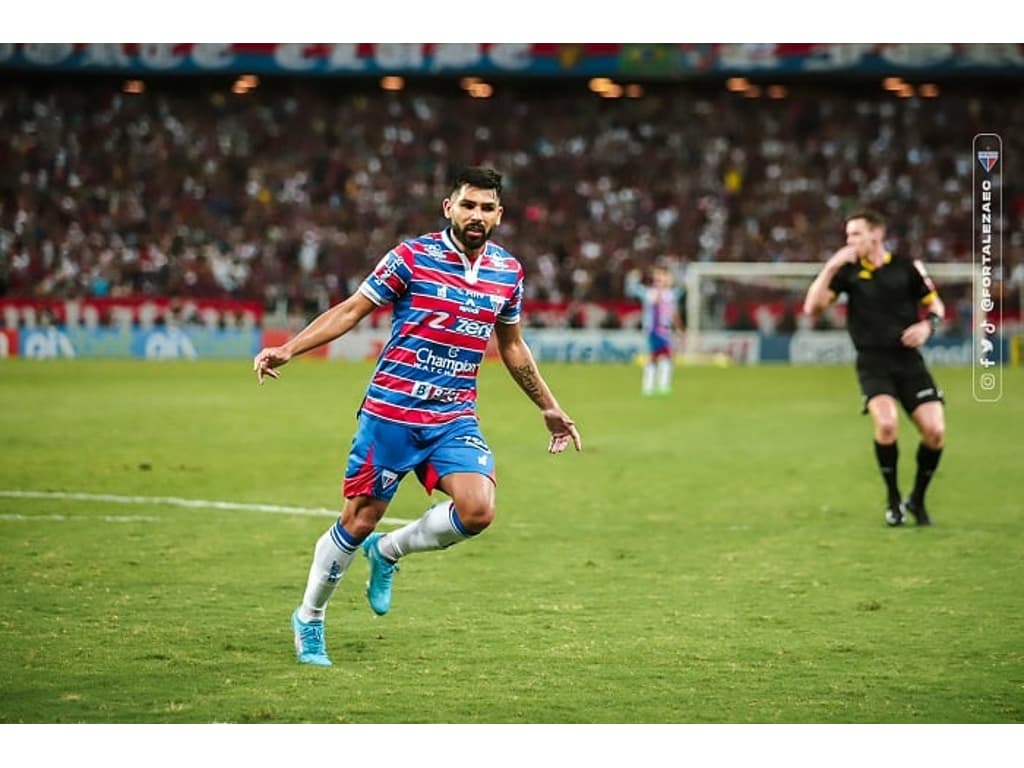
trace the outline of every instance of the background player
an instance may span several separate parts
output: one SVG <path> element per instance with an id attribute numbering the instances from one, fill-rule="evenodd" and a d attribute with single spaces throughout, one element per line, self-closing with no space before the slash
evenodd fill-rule
<path id="1" fill-rule="evenodd" d="M 681 295 L 680 291 L 673 285 L 672 274 L 666 265 L 658 264 L 653 267 L 651 285 L 643 285 L 637 271 L 630 272 L 626 281 L 626 293 L 642 303 L 642 328 L 647 334 L 649 354 L 642 373 L 642 392 L 646 397 L 653 394 L 668 395 L 671 391 L 674 362 L 674 334 L 682 328 L 678 307 Z"/>

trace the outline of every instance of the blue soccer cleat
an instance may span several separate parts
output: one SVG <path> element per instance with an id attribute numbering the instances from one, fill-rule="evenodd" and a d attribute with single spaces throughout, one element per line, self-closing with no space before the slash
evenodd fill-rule
<path id="1" fill-rule="evenodd" d="M 398 564 L 387 560 L 381 553 L 378 546 L 378 541 L 384 534 L 374 533 L 367 537 L 361 545 L 364 554 L 368 561 L 370 568 L 370 577 L 367 583 L 366 593 L 371 609 L 378 615 L 385 615 L 390 609 L 391 604 L 392 584 L 394 574 L 399 568 Z"/>
<path id="2" fill-rule="evenodd" d="M 326 652 L 323 621 L 302 622 L 299 618 L 297 609 L 292 614 L 291 621 L 294 632 L 294 638 L 297 657 L 300 663 L 318 666 L 333 666 Z"/>

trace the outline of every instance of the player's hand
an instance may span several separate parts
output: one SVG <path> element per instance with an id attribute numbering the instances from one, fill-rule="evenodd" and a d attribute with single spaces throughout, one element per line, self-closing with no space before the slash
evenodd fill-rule
<path id="1" fill-rule="evenodd" d="M 856 249 L 852 246 L 844 246 L 835 252 L 829 260 L 838 266 L 848 263 L 856 263 L 858 259 Z"/>
<path id="2" fill-rule="evenodd" d="M 268 347 L 261 350 L 254 358 L 253 368 L 256 373 L 259 385 L 264 383 L 264 377 L 279 378 L 280 374 L 276 369 L 285 364 L 292 358 L 291 353 L 283 347 Z"/>
<path id="3" fill-rule="evenodd" d="M 909 326 L 903 330 L 901 337 L 901 341 L 903 345 L 909 348 L 919 348 L 926 342 L 931 335 L 932 331 L 930 323 L 926 320 L 922 320 Z"/>
<path id="4" fill-rule="evenodd" d="M 582 441 L 574 422 L 559 407 L 542 411 L 546 426 L 551 434 L 549 446 L 549 453 L 557 454 L 563 452 L 567 447 L 571 439 L 577 451 L 582 450 Z"/>

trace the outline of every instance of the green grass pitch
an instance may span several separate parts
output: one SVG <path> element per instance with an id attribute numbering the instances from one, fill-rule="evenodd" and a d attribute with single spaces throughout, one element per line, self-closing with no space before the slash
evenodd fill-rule
<path id="1" fill-rule="evenodd" d="M 546 365 L 543 373 L 583 433 L 585 452 L 550 457 L 540 416 L 497 363 L 481 373 L 482 428 L 498 458 L 498 517 L 484 536 L 448 550 L 408 557 L 397 576 L 393 612 L 376 618 L 364 602 L 365 561 L 355 561 L 328 610 L 327 637 L 334 668 L 307 668 L 295 662 L 288 616 L 301 597 L 313 543 L 332 521 L 324 516 L 73 499 L 12 497 L 11 491 L 50 491 L 335 508 L 357 407 L 371 367 L 301 360 L 285 368 L 281 379 L 258 388 L 248 362 L 169 363 L 0 361 L 0 645 L 0 723 L 388 723 L 1021 722 L 1024 718 L 1024 523 L 1020 451 L 1024 414 L 1024 374 L 1009 368 L 1002 402 L 982 405 L 971 400 L 969 370 L 936 369 L 947 396 L 948 445 L 929 497 L 935 527 L 888 530 L 882 522 L 882 488 L 851 368 L 684 368 L 669 398 L 642 399 L 637 367 Z M 429 503 L 413 477 L 407 477 L 389 513 L 393 518 L 414 519 Z M 905 417 L 901 426 L 901 482 L 909 489 L 917 438 Z"/>

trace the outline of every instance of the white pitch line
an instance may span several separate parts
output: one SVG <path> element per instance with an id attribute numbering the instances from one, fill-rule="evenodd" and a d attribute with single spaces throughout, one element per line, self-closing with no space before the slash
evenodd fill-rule
<path id="1" fill-rule="evenodd" d="M 310 508 L 279 505 L 168 497 L 127 496 L 108 494 L 98 494 L 75 492 L 56 492 L 9 490 L 0 490 L 0 498 L 67 500 L 114 503 L 119 504 L 164 505 L 196 509 L 213 509 L 233 511 L 250 511 L 318 517 L 337 517 L 340 511 L 324 508 Z M 412 522 L 404 519 L 386 517 L 380 523 L 398 526 Z"/>
<path id="2" fill-rule="evenodd" d="M 50 514 L 42 515 L 26 515 L 10 513 L 0 514 L 0 521 L 51 521 L 55 522 L 72 521 L 86 521 L 93 522 L 97 520 L 108 522 L 122 523 L 139 522 L 159 522 L 162 518 L 150 516 L 136 516 L 132 515 L 122 516 L 113 516 L 107 515 L 95 517 L 91 516 Z"/>

